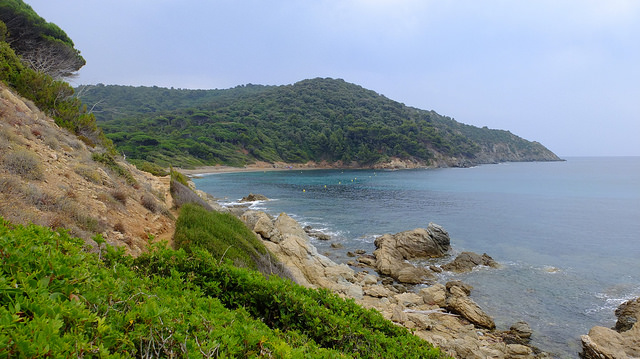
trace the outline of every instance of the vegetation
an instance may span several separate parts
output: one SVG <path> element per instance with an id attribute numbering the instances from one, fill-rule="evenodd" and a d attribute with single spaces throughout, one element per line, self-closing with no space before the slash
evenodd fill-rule
<path id="1" fill-rule="evenodd" d="M 56 79 L 70 76 L 81 68 L 86 63 L 67 34 L 56 25 L 48 22 L 41 17 L 28 5 L 21 0 L 0 0 L 0 20 L 3 24 L 0 28 L 0 40 L 8 42 L 14 50 L 31 69 L 48 75 Z"/>
<path id="2" fill-rule="evenodd" d="M 78 98 L 74 97 L 74 89 L 67 83 L 59 79 L 70 75 L 82 67 L 85 62 L 69 37 L 55 24 L 49 23 L 35 13 L 32 8 L 21 0 L 0 0 L 0 80 L 24 97 L 32 101 L 43 111 L 53 118 L 58 125 L 69 130 L 90 146 L 100 145 L 113 152 L 113 145 L 97 126 L 95 116 L 89 113 Z"/>
<path id="3" fill-rule="evenodd" d="M 44 172 L 42 165 L 38 156 L 32 152 L 25 149 L 18 149 L 7 154 L 2 158 L 2 162 L 5 169 L 11 173 L 21 176 L 27 179 L 39 180 L 43 178 Z"/>
<path id="4" fill-rule="evenodd" d="M 121 177 L 125 179 L 128 184 L 132 185 L 136 185 L 137 182 L 131 173 L 125 168 L 118 164 L 113 156 L 109 153 L 94 153 L 91 158 L 96 162 L 102 163 L 104 165 L 109 169 Z"/>
<path id="5" fill-rule="evenodd" d="M 98 253 L 91 254 L 83 250 L 83 242 L 61 231 L 55 231 L 34 225 L 14 226 L 0 218 L 0 357 L 156 357 L 190 357 L 363 358 L 438 358 L 441 353 L 403 328 L 394 325 L 375 311 L 367 310 L 328 292 L 307 289 L 275 276 L 267 279 L 259 273 L 222 263 L 205 250 L 193 248 L 189 253 L 156 245 L 137 259 L 124 255 L 122 250 L 106 247 L 98 235 L 95 239 L 100 245 Z"/>
<path id="6" fill-rule="evenodd" d="M 256 262 L 258 258 L 268 254 L 267 250 L 254 233 L 247 228 L 242 221 L 230 214 L 210 211 L 196 204 L 190 203 L 181 206 L 180 215 L 176 224 L 176 230 L 174 236 L 174 243 L 177 248 L 182 248 L 188 252 L 195 248 L 202 248 L 210 252 L 214 258 L 218 258 L 220 262 L 226 261 L 236 266 L 257 269 Z"/>
<path id="7" fill-rule="evenodd" d="M 286 86 L 267 86 L 249 85 L 227 90 L 180 90 L 149 87 L 103 86 L 82 86 L 82 99 L 91 104 L 99 122 L 109 137 L 128 157 L 157 163 L 163 166 L 173 165 L 188 166 L 223 164 L 239 166 L 256 161 L 297 163 L 311 161 L 342 162 L 346 164 L 370 165 L 396 157 L 428 163 L 436 152 L 445 156 L 474 159 L 483 148 L 489 148 L 499 140 L 526 150 L 539 146 L 507 132 L 464 125 L 434 112 L 408 107 L 362 87 L 339 80 L 317 78 Z"/>

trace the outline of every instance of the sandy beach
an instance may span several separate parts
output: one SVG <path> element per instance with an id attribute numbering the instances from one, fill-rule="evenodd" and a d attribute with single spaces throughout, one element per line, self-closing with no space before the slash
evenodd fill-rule
<path id="1" fill-rule="evenodd" d="M 361 167 L 356 167 L 340 166 L 339 163 L 334 165 L 330 165 L 324 162 L 319 163 L 313 162 L 308 162 L 303 164 L 299 163 L 287 163 L 279 162 L 275 163 L 257 162 L 256 163 L 240 167 L 227 166 L 223 165 L 198 167 L 193 169 L 175 168 L 178 171 L 188 176 L 196 176 L 201 175 L 222 173 L 245 172 L 275 171 L 298 170 L 332 169 L 343 168 L 355 169 Z"/>

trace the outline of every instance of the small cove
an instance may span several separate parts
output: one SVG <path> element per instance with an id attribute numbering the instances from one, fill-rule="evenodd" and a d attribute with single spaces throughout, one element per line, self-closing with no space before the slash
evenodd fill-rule
<path id="1" fill-rule="evenodd" d="M 488 254 L 502 264 L 502 269 L 480 269 L 465 275 L 442 274 L 440 280 L 460 279 L 474 285 L 472 297 L 494 318 L 500 329 L 505 329 L 518 320 L 526 320 L 535 331 L 532 344 L 561 357 L 576 357 L 580 347 L 578 338 L 595 325 L 611 326 L 614 322 L 613 310 L 623 301 L 640 295 L 640 193 L 640 157 L 623 158 L 571 158 L 565 162 L 517 163 L 461 168 L 395 171 L 343 170 L 284 171 L 216 174 L 195 179 L 196 186 L 230 204 L 251 192 L 265 195 L 273 200 L 254 203 L 253 207 L 275 214 L 286 212 L 302 223 L 333 235 L 332 241 L 312 240 L 318 249 L 337 262 L 346 262 L 348 250 L 362 249 L 372 253 L 374 236 L 427 226 L 430 221 L 442 225 L 452 235 L 453 255 L 465 250 Z M 329 244 L 339 242 L 343 249 L 332 249 Z"/>

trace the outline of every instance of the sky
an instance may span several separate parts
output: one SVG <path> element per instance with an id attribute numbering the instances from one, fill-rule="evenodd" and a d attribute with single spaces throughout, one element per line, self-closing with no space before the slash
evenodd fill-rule
<path id="1" fill-rule="evenodd" d="M 437 112 L 467 124 L 507 130 L 526 139 L 540 142 L 560 156 L 640 156 L 640 0 L 229 0 L 25 0 L 39 15 L 62 27 L 88 62 L 70 82 L 74 85 L 99 83 L 183 88 L 222 89 L 244 84 L 285 85 L 305 79 L 320 77 L 340 78 L 377 92 L 406 105 Z"/>

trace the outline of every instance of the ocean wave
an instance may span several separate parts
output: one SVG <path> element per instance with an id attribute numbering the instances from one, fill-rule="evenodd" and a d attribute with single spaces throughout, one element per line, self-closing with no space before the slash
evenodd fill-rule
<path id="1" fill-rule="evenodd" d="M 600 303 L 585 310 L 585 314 L 594 314 L 604 312 L 611 313 L 617 309 L 624 302 L 640 297 L 640 286 L 636 286 L 629 284 L 621 284 L 610 287 L 605 292 L 595 292 L 593 295 Z"/>

